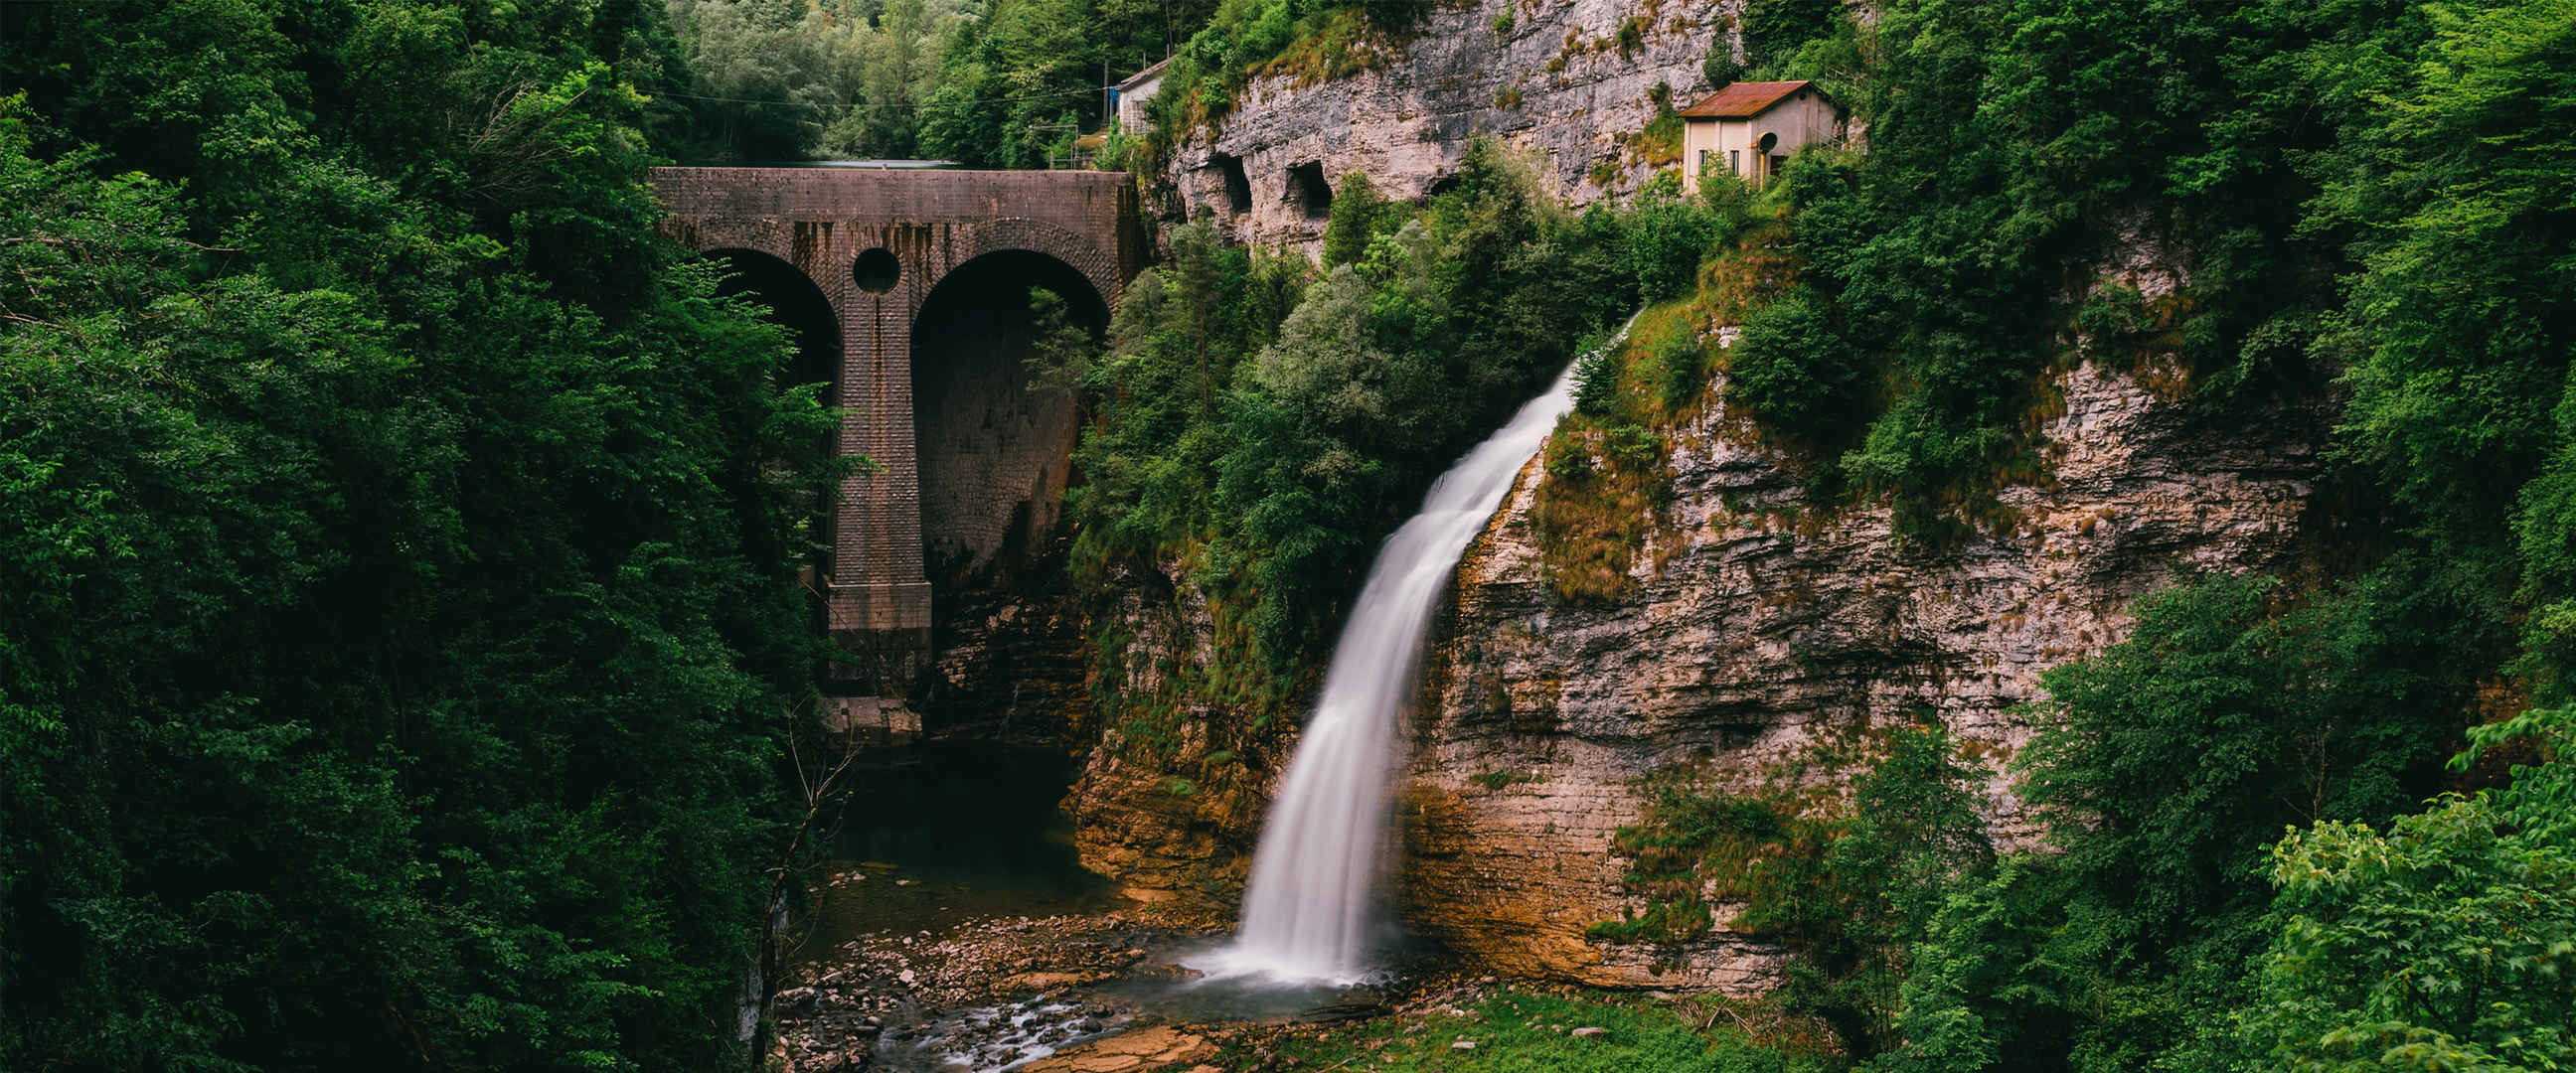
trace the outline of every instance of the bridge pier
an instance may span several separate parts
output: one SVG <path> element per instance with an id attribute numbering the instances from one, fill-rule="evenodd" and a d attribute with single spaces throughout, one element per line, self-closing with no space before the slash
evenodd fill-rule
<path id="1" fill-rule="evenodd" d="M 839 326 L 841 348 L 833 396 L 843 415 L 836 448 L 843 456 L 864 455 L 873 463 L 845 481 L 830 516 L 830 558 L 822 579 L 826 628 L 845 657 L 824 672 L 839 687 L 906 695 L 931 651 L 935 593 L 924 567 L 923 499 L 913 391 L 914 330 L 926 299 L 951 272 L 981 256 L 1014 251 L 1052 257 L 1088 281 L 1105 309 L 1115 309 L 1123 283 L 1142 267 L 1144 255 L 1133 183 L 1124 173 L 828 168 L 660 168 L 652 175 L 666 235 L 700 252 L 748 251 L 784 261 L 819 289 Z"/>

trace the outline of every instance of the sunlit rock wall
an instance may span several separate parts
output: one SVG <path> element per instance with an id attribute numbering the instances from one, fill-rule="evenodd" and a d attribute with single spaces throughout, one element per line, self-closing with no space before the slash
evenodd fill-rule
<path id="1" fill-rule="evenodd" d="M 2064 409 L 2042 427 L 2055 460 L 2051 479 L 2002 493 L 2018 522 L 1950 547 L 1899 544 L 1883 507 L 1812 509 L 1780 457 L 1728 434 L 1724 408 L 1713 405 L 1678 437 L 1672 498 L 1632 570 L 1633 590 L 1606 607 L 1567 607 L 1550 599 L 1531 506 L 1544 469 L 1534 464 L 1460 571 L 1454 619 L 1434 654 L 1410 764 L 1405 905 L 1415 927 L 1506 971 L 1616 985 L 1753 990 L 1771 981 L 1777 951 L 1726 930 L 1682 948 L 1589 942 L 1583 929 L 1644 906 L 1610 840 L 1645 804 L 1635 779 L 1676 764 L 1701 764 L 1750 790 L 1772 766 L 1832 737 L 1903 725 L 1928 710 L 1989 761 L 2007 757 L 2030 733 L 2014 707 L 2041 697 L 2039 673 L 2112 644 L 2129 632 L 2131 601 L 2189 571 L 2276 567 L 2295 552 L 2322 429 L 2314 414 L 2289 409 L 2224 421 L 2149 390 L 2155 378 L 2084 366 L 2060 375 Z M 1986 788 L 1996 835 L 2009 843 L 2031 832 L 2001 775 Z"/>
<path id="2" fill-rule="evenodd" d="M 1401 199 L 1421 197 L 1454 172 L 1473 134 L 1488 133 L 1536 158 L 1553 189 L 1577 203 L 1635 190 L 1658 168 L 1677 165 L 1678 142 L 1662 153 L 1639 144 L 1661 85 L 1676 109 L 1709 91 L 1701 64 L 1722 34 L 1730 34 L 1743 0 L 1696 5 L 1664 0 L 1482 0 L 1474 4 L 1434 6 L 1416 33 L 1377 56 L 1359 73 L 1314 84 L 1286 75 L 1256 79 L 1212 132 L 1199 130 L 1173 154 L 1170 176 L 1191 219 L 1210 219 L 1239 243 L 1267 246 L 1316 241 L 1322 234 L 1326 201 L 1314 195 L 1317 178 L 1330 188 L 1354 171 L 1366 172 L 1380 193 Z"/>

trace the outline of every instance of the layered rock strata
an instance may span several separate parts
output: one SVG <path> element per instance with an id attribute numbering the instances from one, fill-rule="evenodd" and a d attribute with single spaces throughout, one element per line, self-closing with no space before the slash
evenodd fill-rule
<path id="1" fill-rule="evenodd" d="M 1208 672 L 1215 646 L 1214 623 L 1204 599 L 1191 586 L 1171 580 L 1186 575 L 1179 564 L 1165 564 L 1161 572 L 1132 574 L 1114 580 L 1111 600 L 1085 626 L 1118 655 L 1108 687 L 1124 698 L 1119 721 L 1104 726 L 1064 804 L 1075 818 L 1077 851 L 1082 865 L 1119 883 L 1124 897 L 1143 902 L 1229 908 L 1241 891 L 1278 759 L 1271 750 L 1209 762 L 1219 750 L 1211 741 L 1212 721 L 1224 717 L 1187 682 Z"/>
<path id="2" fill-rule="evenodd" d="M 1678 140 L 1667 146 L 1646 137 L 1647 124 L 1665 107 L 1680 108 L 1710 90 L 1701 67 L 1713 47 L 1737 48 L 1731 34 L 1744 0 L 1701 5 L 1633 0 L 1482 0 L 1433 7 L 1410 37 L 1369 51 L 1359 72 L 1317 83 L 1294 73 L 1256 77 L 1213 128 L 1196 131 L 1172 155 L 1169 174 L 1188 218 L 1212 220 L 1235 242 L 1266 247 L 1320 240 L 1334 187 L 1352 172 L 1365 172 L 1378 192 L 1401 200 L 1422 197 L 1455 172 L 1473 134 L 1490 134 L 1532 156 L 1557 194 L 1576 204 L 1635 190 L 1659 168 L 1678 163 Z"/>
<path id="3" fill-rule="evenodd" d="M 1727 930 L 1680 948 L 1587 941 L 1585 927 L 1645 908 L 1644 894 L 1627 888 L 1611 838 L 1642 813 L 1641 777 L 1689 764 L 1749 788 L 1814 744 L 1936 715 L 1975 755 L 2000 760 L 2028 738 L 2028 723 L 2014 708 L 2041 697 L 2040 672 L 2107 647 L 2129 632 L 2133 599 L 2193 570 L 2234 571 L 2280 565 L 2294 553 L 2322 432 L 2312 414 L 2289 410 L 2222 422 L 2149 390 L 2153 379 L 2083 365 L 2058 377 L 2065 409 L 2043 428 L 2055 459 L 2051 480 L 2002 492 L 2017 521 L 1953 547 L 1909 546 L 1895 538 L 1884 507 L 1818 510 L 1782 457 L 1729 432 L 1725 410 L 1712 405 L 1680 433 L 1672 462 L 1673 495 L 1632 569 L 1630 592 L 1604 607 L 1568 607 L 1551 600 L 1532 507 L 1545 472 L 1534 464 L 1461 569 L 1450 635 L 1434 654 L 1409 771 L 1405 897 L 1414 926 L 1501 970 L 1598 984 L 1755 990 L 1771 982 L 1778 952 Z M 2031 833 L 2000 772 L 1986 788 L 1996 833 L 2008 843 Z"/>

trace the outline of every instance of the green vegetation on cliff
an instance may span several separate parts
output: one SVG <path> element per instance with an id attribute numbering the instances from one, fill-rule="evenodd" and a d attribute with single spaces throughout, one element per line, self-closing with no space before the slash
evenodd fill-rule
<path id="1" fill-rule="evenodd" d="M 1645 821 L 1620 837 L 1656 910 L 1596 929 L 1604 937 L 1671 942 L 1714 924 L 1697 894 L 1710 881 L 1751 906 L 1732 925 L 1782 936 L 1799 953 L 1784 1003 L 1835 1024 L 1853 1058 L 1882 1069 L 2552 1069 L 2571 1062 L 2576 838 L 2541 802 L 2567 802 L 2576 468 L 2576 380 L 2576 5 L 2563 0 L 2450 3 L 2071 4 L 2030 0 L 1898 0 L 1867 28 L 1828 21 L 1805 44 L 1770 43 L 1766 74 L 1836 79 L 1847 42 L 1872 59 L 1846 87 L 1868 150 L 1810 152 L 1790 167 L 1770 276 L 1747 277 L 1742 249 L 1714 255 L 1694 297 L 1649 315 L 1743 329 L 1714 362 L 1751 435 L 1801 457 L 1819 506 L 1886 505 L 1903 537 L 1936 546 L 2010 523 L 1991 495 L 2043 466 L 2031 430 L 2045 375 L 2080 359 L 2130 371 L 2201 408 L 2340 404 L 2310 557 L 2286 577 L 2196 578 L 2140 603 L 2129 640 L 2047 676 L 2034 739 L 2008 770 L 2044 841 L 2009 853 L 1922 842 L 1897 855 L 1922 885 L 1867 887 L 1873 912 L 1856 909 L 1831 853 L 1884 810 L 1859 799 L 1903 769 L 1899 749 L 1843 803 L 1665 787 Z M 1671 436 L 1695 411 L 1654 406 L 1671 342 L 1643 337 L 1603 369 L 1608 383 L 1552 443 L 1540 522 L 1633 512 L 1619 468 L 1609 443 Z M 1641 534 L 1576 526 L 1547 548 L 1559 596 L 1615 598 Z M 2140 263 L 2174 282 L 2150 301 L 2130 277 Z M 2511 770 L 2467 758 L 2501 748 L 2526 761 Z"/>
<path id="2" fill-rule="evenodd" d="M 1220 681 L 1182 683 L 1200 699 L 1245 704 L 1268 714 L 1302 694 L 1378 541 L 1414 508 L 1429 481 L 1630 308 L 1642 285 L 1667 285 L 1677 255 L 1685 278 L 1700 249 L 1658 237 L 1671 229 L 1697 234 L 1707 210 L 1674 202 L 1628 211 L 1569 212 L 1549 198 L 1524 163 L 1482 140 L 1471 147 L 1455 187 L 1416 209 L 1359 196 L 1338 199 L 1326 270 L 1222 248 L 1198 227 L 1174 231 L 1172 263 L 1139 277 L 1115 318 L 1103 356 L 1077 355 L 1065 371 L 1095 398 L 1096 420 L 1076 452 L 1085 483 L 1072 493 L 1069 514 L 1079 525 L 1074 568 L 1095 585 L 1123 570 L 1159 574 L 1172 568 L 1209 599 L 1216 621 Z M 1127 654 L 1103 647 L 1104 673 Z M 1171 709 L 1129 697 L 1138 711 Z"/>
<path id="3" fill-rule="evenodd" d="M 741 1060 L 737 1019 L 785 841 L 784 733 L 815 654 L 793 568 L 808 558 L 803 512 L 823 471 L 811 448 L 833 423 L 809 387 L 781 392 L 782 334 L 717 293 L 712 271 L 656 239 L 643 171 L 659 114 L 637 93 L 668 71 L 670 37 L 645 3 L 492 5 L 188 0 L 174 3 L 9 5 L 0 15 L 0 504 L 0 1069 L 719 1069 Z"/>

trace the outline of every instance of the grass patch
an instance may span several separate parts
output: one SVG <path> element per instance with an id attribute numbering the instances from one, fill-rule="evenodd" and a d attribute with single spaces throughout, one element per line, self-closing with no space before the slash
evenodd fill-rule
<path id="1" fill-rule="evenodd" d="M 1727 358 L 1709 337 L 1790 291 L 1798 276 L 1798 260 L 1788 249 L 1786 225 L 1763 219 L 1747 227 L 1733 244 L 1701 264 L 1692 292 L 1641 312 L 1621 345 L 1587 370 L 1577 410 L 1561 423 L 1544 451 L 1549 478 L 1537 491 L 1534 511 L 1550 594 L 1566 604 L 1595 605 L 1621 599 L 1633 586 L 1632 569 L 1672 497 L 1670 456 L 1676 440 L 1710 399 L 1710 387 Z M 1736 421 L 1728 432 L 1760 440 L 1764 431 L 1756 421 Z M 1784 442 L 1771 446 L 1794 449 L 1800 445 Z"/>
<path id="2" fill-rule="evenodd" d="M 1818 1035 L 1796 1021 L 1728 1016 L 1724 1000 L 1685 1000 L 1674 1005 L 1600 993 L 1574 997 L 1507 991 L 1460 1007 L 1467 1016 L 1390 1017 L 1324 1029 L 1292 1029 L 1268 1036 L 1248 1036 L 1228 1044 L 1211 1063 L 1222 1069 L 1245 1069 L 1264 1064 L 1254 1053 L 1262 1048 L 1273 1052 L 1267 1067 L 1376 1073 L 1439 1071 L 1511 1073 L 1826 1073 L 1848 1067 Z M 1599 1036 L 1578 1039 L 1575 1028 L 1602 1028 Z M 1474 1042 L 1473 1050 L 1453 1047 L 1461 1039 Z"/>
<path id="3" fill-rule="evenodd" d="M 1280 54 L 1250 68 L 1250 80 L 1276 76 L 1287 80 L 1300 89 L 1379 68 L 1392 53 L 1393 36 L 1380 28 L 1359 8 L 1343 8 L 1321 14 L 1299 32 Z"/>
<path id="4" fill-rule="evenodd" d="M 1683 120 L 1667 101 L 1647 123 L 1638 137 L 1630 142 L 1630 147 L 1642 161 L 1654 165 L 1671 165 L 1681 162 L 1682 150 Z"/>
<path id="5" fill-rule="evenodd" d="M 1709 365 L 1684 299 L 1652 307 L 1639 316 L 1621 345 L 1587 368 L 1582 404 L 1559 425 L 1544 451 L 1549 478 L 1537 491 L 1534 512 L 1551 595 L 1573 604 L 1602 604 L 1625 595 L 1633 584 L 1630 569 L 1670 497 L 1671 434 L 1680 412 L 1696 404 L 1705 393 Z M 1593 382 L 1598 377 L 1611 377 L 1608 389 Z"/>

